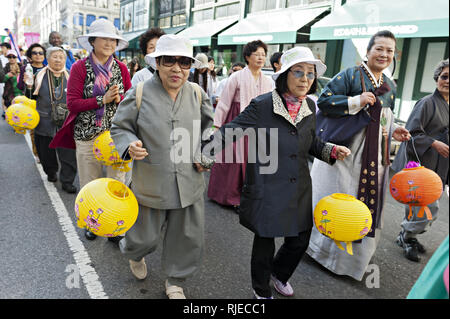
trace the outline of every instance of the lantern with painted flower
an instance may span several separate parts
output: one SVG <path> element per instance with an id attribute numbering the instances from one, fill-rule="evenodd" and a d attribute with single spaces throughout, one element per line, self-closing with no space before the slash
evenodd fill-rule
<path id="1" fill-rule="evenodd" d="M 126 172 L 131 169 L 129 165 L 131 160 L 124 161 L 121 158 L 110 135 L 110 131 L 103 131 L 95 140 L 93 146 L 93 151 L 95 158 L 105 166 L 111 166 L 115 169 L 119 169 L 121 171 Z"/>
<path id="2" fill-rule="evenodd" d="M 372 224 L 372 217 L 368 207 L 361 201 L 350 195 L 338 193 L 334 193 L 321 199 L 317 204 L 314 211 L 314 223 L 319 232 L 332 239 L 340 249 L 345 250 L 351 255 L 353 255 L 352 242 L 364 238 L 370 232 Z M 342 246 L 342 242 L 346 244 L 346 249 Z"/>
<path id="3" fill-rule="evenodd" d="M 39 114 L 36 110 L 36 101 L 28 98 L 24 96 L 18 96 L 12 100 L 12 104 L 8 108 L 5 113 L 5 119 L 9 125 L 13 127 L 16 133 L 25 134 L 27 130 L 32 130 L 39 124 L 40 118 Z"/>
<path id="4" fill-rule="evenodd" d="M 84 186 L 78 194 L 75 203 L 75 210 L 78 227 L 86 229 L 98 236 L 107 237 L 115 237 L 123 234 L 131 228 L 137 219 L 138 213 L 138 203 L 136 197 L 126 185 L 116 180 L 109 178 L 101 178 L 92 181 Z"/>
<path id="5" fill-rule="evenodd" d="M 439 199 L 442 193 L 443 189 L 441 178 L 433 171 L 419 164 L 413 166 L 410 161 L 406 168 L 405 168 L 393 176 L 390 182 L 390 192 L 393 198 L 399 202 L 404 204 L 409 205 L 409 211 L 408 220 L 410 220 L 413 214 L 412 206 L 417 206 L 420 207 L 416 217 L 423 218 L 425 213 L 428 220 L 432 220 L 432 215 L 430 209 L 426 206 Z"/>

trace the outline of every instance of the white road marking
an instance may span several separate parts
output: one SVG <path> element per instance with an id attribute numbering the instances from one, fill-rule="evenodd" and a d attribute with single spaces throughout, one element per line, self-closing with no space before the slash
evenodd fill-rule
<path id="1" fill-rule="evenodd" d="M 75 227 L 73 224 L 68 212 L 56 188 L 53 183 L 47 181 L 47 176 L 43 170 L 42 166 L 36 163 L 37 168 L 39 172 L 44 185 L 47 191 L 53 206 L 56 212 L 64 235 L 66 239 L 80 273 L 80 275 L 86 287 L 89 296 L 93 299 L 108 299 L 108 297 L 104 291 L 103 287 L 95 270 L 91 265 L 91 260 L 88 253 L 79 237 Z M 32 152 L 31 138 L 27 132 L 25 139 L 31 152 Z"/>

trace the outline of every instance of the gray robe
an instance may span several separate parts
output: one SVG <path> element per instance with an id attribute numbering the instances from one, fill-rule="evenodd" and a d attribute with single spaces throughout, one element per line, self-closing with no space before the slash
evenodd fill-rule
<path id="1" fill-rule="evenodd" d="M 195 152 L 200 146 L 201 132 L 213 125 L 213 113 L 208 96 L 202 90 L 202 105 L 200 106 L 195 92 L 190 83 L 184 83 L 174 103 L 163 86 L 157 73 L 144 83 L 142 103 L 139 111 L 136 106 L 136 88 L 131 88 L 118 108 L 112 123 L 111 134 L 119 154 L 125 155 L 130 143 L 140 139 L 150 155 L 143 160 L 133 162 L 132 179 L 132 189 L 139 203 L 144 206 L 157 209 L 174 209 L 187 207 L 202 198 L 205 187 L 204 176 L 195 170 L 193 166 Z M 183 142 L 190 148 L 187 161 L 177 162 L 173 160 L 174 150 Z M 185 133 L 181 139 L 175 132 Z"/>

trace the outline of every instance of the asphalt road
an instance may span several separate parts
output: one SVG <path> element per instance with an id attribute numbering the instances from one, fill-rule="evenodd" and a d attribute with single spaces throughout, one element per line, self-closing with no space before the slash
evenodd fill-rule
<path id="1" fill-rule="evenodd" d="M 84 238 L 83 230 L 76 228 L 73 206 L 76 195 L 64 193 L 59 182 L 54 184 L 56 191 L 68 213 L 75 230 L 68 241 L 66 227 L 61 227 L 61 214 L 53 205 L 45 185 L 49 182 L 43 180 L 23 135 L 16 134 L 4 121 L 0 121 L 0 298 L 25 299 L 83 299 L 92 297 L 92 292 L 88 292 L 85 282 L 76 279 L 74 267 L 78 259 L 69 241 L 81 241 L 80 249 L 86 252 L 88 262 L 97 276 L 94 281 L 100 283 L 105 297 L 125 299 L 165 299 L 164 280 L 160 265 L 161 245 L 154 254 L 146 257 L 149 274 L 145 281 L 137 281 L 131 274 L 127 260 L 123 258 L 117 246 L 102 237 L 90 242 Z M 404 299 L 431 256 L 449 232 L 448 196 L 444 195 L 441 201 L 440 215 L 430 231 L 420 236 L 420 240 L 428 250 L 420 263 L 412 262 L 403 257 L 402 251 L 395 243 L 403 213 L 403 207 L 389 196 L 386 204 L 382 237 L 371 263 L 379 269 L 379 288 L 369 288 L 366 283 L 367 276 L 360 282 L 344 276 L 337 276 L 324 269 L 307 256 L 302 261 L 290 281 L 295 291 L 295 299 Z M 253 234 L 239 224 L 238 217 L 233 210 L 218 205 L 205 198 L 206 245 L 203 265 L 199 273 L 186 282 L 185 293 L 189 299 L 245 299 L 252 298 L 250 275 L 250 258 Z M 281 244 L 282 239 L 277 239 L 277 246 Z M 282 297 L 275 293 L 276 299 Z"/>

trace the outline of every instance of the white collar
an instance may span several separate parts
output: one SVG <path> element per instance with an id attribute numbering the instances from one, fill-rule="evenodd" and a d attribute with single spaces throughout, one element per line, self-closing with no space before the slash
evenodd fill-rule
<path id="1" fill-rule="evenodd" d="M 370 69 L 364 61 L 362 63 L 365 68 L 369 73 L 374 81 L 376 88 L 380 87 L 381 85 L 381 79 L 383 75 L 382 73 L 381 76 L 379 80 L 376 79 L 376 78 Z"/>

